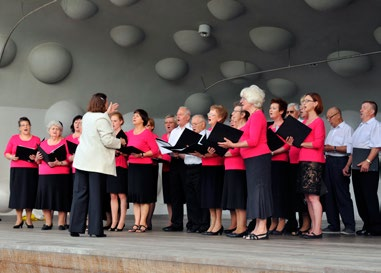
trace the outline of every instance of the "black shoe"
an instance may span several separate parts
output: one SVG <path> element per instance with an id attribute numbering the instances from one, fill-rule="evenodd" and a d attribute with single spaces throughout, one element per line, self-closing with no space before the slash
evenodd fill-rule
<path id="1" fill-rule="evenodd" d="M 59 224 L 58 229 L 62 231 L 67 229 L 66 228 L 64 225 L 60 225 Z"/>
<path id="2" fill-rule="evenodd" d="M 367 230 L 363 229 L 356 231 L 356 235 L 357 235 L 361 236 L 366 234 L 367 232 L 368 234 Z"/>
<path id="3" fill-rule="evenodd" d="M 236 233 L 234 232 L 226 234 L 227 237 L 234 238 L 241 238 L 246 235 L 247 235 L 247 231 L 245 231 L 241 233 Z"/>
<path id="4" fill-rule="evenodd" d="M 125 223 L 121 229 L 117 228 L 116 229 L 117 232 L 120 232 L 124 230 L 125 225 Z"/>
<path id="5" fill-rule="evenodd" d="M 89 234 L 90 237 L 94 236 L 98 238 L 107 237 L 107 235 L 105 234 L 93 235 L 95 234 Z"/>
<path id="6" fill-rule="evenodd" d="M 235 228 L 231 229 L 225 229 L 224 232 L 226 234 L 232 233 L 237 229 Z"/>
<path id="7" fill-rule="evenodd" d="M 187 231 L 187 233 L 198 233 L 199 229 L 200 228 L 188 228 Z"/>
<path id="8" fill-rule="evenodd" d="M 281 230 L 283 231 L 273 230 L 271 234 L 272 235 L 283 235 L 285 233 L 285 229 Z"/>
<path id="9" fill-rule="evenodd" d="M 24 222 L 22 221 L 20 224 L 16 225 L 13 226 L 14 229 L 18 229 L 23 227 Z"/>
<path id="10" fill-rule="evenodd" d="M 207 231 L 201 234 L 204 235 L 213 236 L 218 235 L 222 235 L 224 229 L 222 225 L 221 228 L 216 232 L 209 231 L 211 232 L 209 232 Z"/>
<path id="11" fill-rule="evenodd" d="M 108 225 L 102 227 L 104 228 L 102 229 L 107 230 L 111 228 L 111 224 Z"/>
<path id="12" fill-rule="evenodd" d="M 73 237 L 79 237 L 80 236 L 78 232 L 70 232 L 70 236 Z"/>
<path id="13" fill-rule="evenodd" d="M 176 227 L 172 225 L 170 226 L 165 227 L 161 230 L 168 232 L 170 232 L 183 231 L 183 227 Z"/>
<path id="14" fill-rule="evenodd" d="M 308 233 L 302 236 L 304 239 L 321 239 L 323 237 L 323 233 L 317 235 L 312 232 L 310 233 Z"/>
<path id="15" fill-rule="evenodd" d="M 110 231 L 114 231 L 118 228 L 114 227 L 111 227 L 107 230 Z"/>
<path id="16" fill-rule="evenodd" d="M 34 227 L 34 225 L 33 224 L 29 225 L 25 222 L 26 225 L 28 229 L 33 229 Z"/>
<path id="17" fill-rule="evenodd" d="M 336 234 L 340 233 L 340 229 L 333 228 L 330 224 L 329 226 L 326 226 L 328 227 L 322 229 L 322 232 L 328 234 Z"/>
<path id="18" fill-rule="evenodd" d="M 51 230 L 53 226 L 53 224 L 49 225 L 51 226 L 44 224 L 41 229 L 42 230 Z"/>

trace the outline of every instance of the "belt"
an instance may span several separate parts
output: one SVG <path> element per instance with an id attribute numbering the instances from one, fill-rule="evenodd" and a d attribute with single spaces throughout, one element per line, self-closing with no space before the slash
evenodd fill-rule
<path id="1" fill-rule="evenodd" d="M 328 158 L 348 158 L 348 156 L 339 156 L 325 155 L 327 159 Z"/>
<path id="2" fill-rule="evenodd" d="M 199 164 L 185 164 L 186 166 L 191 168 L 194 167 L 198 167 L 202 165 L 201 163 Z"/>

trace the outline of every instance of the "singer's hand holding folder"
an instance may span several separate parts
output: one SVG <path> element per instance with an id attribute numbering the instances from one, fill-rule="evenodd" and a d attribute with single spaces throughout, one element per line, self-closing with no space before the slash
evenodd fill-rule
<path id="1" fill-rule="evenodd" d="M 352 159 L 352 169 L 357 170 L 361 169 L 360 168 L 359 166 L 356 166 L 360 163 L 366 160 L 371 150 L 372 149 L 358 148 L 353 148 Z M 374 171 L 378 172 L 379 170 L 379 159 L 377 155 L 376 157 L 372 162 L 369 167 L 369 171 Z"/>
<path id="2" fill-rule="evenodd" d="M 284 120 L 283 124 L 280 126 L 276 133 L 284 139 L 285 139 L 290 136 L 294 137 L 293 145 L 299 148 L 301 144 L 310 133 L 312 129 L 307 126 L 298 120 L 290 116 L 287 116 Z"/>
<path id="3" fill-rule="evenodd" d="M 133 146 L 127 146 L 123 147 L 120 147 L 122 148 L 118 149 L 121 153 L 125 154 L 129 154 L 128 155 L 133 153 L 135 154 L 139 154 L 143 153 L 143 151 Z"/>
<path id="4" fill-rule="evenodd" d="M 66 160 L 66 149 L 65 145 L 62 145 L 60 146 L 54 150 L 52 152 L 48 153 L 39 146 L 38 147 L 38 151 L 42 154 L 43 158 L 43 159 L 46 163 L 50 162 L 54 162 L 57 158 L 58 161 L 61 161 Z"/>
<path id="5" fill-rule="evenodd" d="M 274 151 L 282 147 L 286 144 L 285 143 L 272 129 L 268 128 L 267 131 L 267 142 L 268 146 L 271 151 Z"/>
<path id="6" fill-rule="evenodd" d="M 175 145 L 173 146 L 163 140 L 159 139 L 160 143 L 167 143 L 167 145 L 162 145 L 163 148 L 170 150 L 174 152 L 178 152 L 186 148 L 187 147 L 198 143 L 202 137 L 203 136 L 187 128 L 185 128 L 182 133 Z M 158 142 L 159 148 L 160 146 Z"/>
<path id="7" fill-rule="evenodd" d="M 244 132 L 240 130 L 222 123 L 216 123 L 208 138 L 207 139 L 209 147 L 213 147 L 216 151 L 217 155 L 224 156 L 228 149 L 220 147 L 217 142 L 224 142 L 226 137 L 226 139 L 228 139 L 234 143 L 238 142 L 241 137 L 243 133 Z"/>
<path id="8" fill-rule="evenodd" d="M 36 155 L 37 151 L 37 149 L 35 149 L 23 146 L 17 146 L 16 148 L 16 152 L 15 156 L 19 158 L 19 160 L 22 160 L 30 162 L 33 161 L 30 158 L 31 155 Z"/>

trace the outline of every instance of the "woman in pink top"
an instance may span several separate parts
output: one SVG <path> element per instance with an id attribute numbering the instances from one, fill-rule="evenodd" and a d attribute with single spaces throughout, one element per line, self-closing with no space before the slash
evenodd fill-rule
<path id="1" fill-rule="evenodd" d="M 267 123 L 262 107 L 265 97 L 265 92 L 255 85 L 243 89 L 240 94 L 241 98 L 240 102 L 245 110 L 249 112 L 250 116 L 247 123 L 243 128 L 244 132 L 239 142 L 234 143 L 227 139 L 225 142 L 220 142 L 219 145 L 225 148 L 241 148 L 240 153 L 244 160 L 246 168 L 247 190 L 248 191 L 247 202 L 247 218 L 256 219 L 256 224 L 254 230 L 243 239 L 256 240 L 268 239 L 267 224 L 266 226 L 267 218 L 272 216 L 272 212 L 271 173 L 271 154 L 267 144 Z"/>
<path id="2" fill-rule="evenodd" d="M 138 109 L 134 111 L 132 119 L 134 129 L 127 132 L 128 146 L 132 146 L 142 151 L 141 153 L 132 153 L 128 159 L 129 166 L 128 177 L 128 200 L 134 204 L 134 215 L 135 221 L 133 226 L 128 232 L 144 232 L 148 229 L 147 220 L 149 209 L 149 204 L 156 202 L 157 196 L 156 187 L 152 184 L 154 179 L 152 169 L 152 157 L 157 157 L 159 150 L 154 134 L 149 130 L 145 128 L 148 122 L 148 115 L 146 111 L 142 109 Z"/>
<path id="3" fill-rule="evenodd" d="M 269 228 L 269 233 L 275 235 L 281 235 L 284 233 L 285 221 L 287 217 L 289 198 L 287 195 L 287 181 L 289 177 L 289 161 L 288 152 L 291 146 L 285 142 L 283 146 L 270 152 L 272 155 L 271 170 L 273 205 L 273 214 L 271 220 L 271 224 Z M 287 103 L 282 99 L 276 98 L 271 100 L 269 112 L 269 116 L 274 122 L 268 127 L 275 133 L 283 123 L 287 108 Z"/>
<path id="4" fill-rule="evenodd" d="M 127 169 L 127 160 L 125 156 L 120 151 L 116 150 L 115 153 L 116 176 L 108 175 L 106 183 L 106 192 L 110 194 L 110 200 L 111 214 L 112 222 L 109 231 L 116 231 L 118 232 L 124 229 L 128 203 L 127 202 L 127 194 L 128 190 L 127 185 L 128 174 Z M 125 123 L 122 115 L 118 112 L 113 112 L 110 116 L 114 133 L 117 137 L 122 130 L 121 126 Z"/>
<path id="5" fill-rule="evenodd" d="M 225 154 L 224 167 L 225 165 L 224 184 L 222 199 L 222 209 L 229 209 L 231 214 L 231 227 L 224 231 L 228 237 L 235 238 L 241 238 L 247 232 L 246 213 L 247 191 L 246 173 L 244 161 L 240 154 L 239 148 L 231 149 Z M 242 106 L 239 104 L 235 106 L 231 115 L 231 126 L 240 130 L 245 125 L 250 114 L 242 109 Z"/>
<path id="6" fill-rule="evenodd" d="M 302 122 L 312 129 L 312 130 L 301 145 L 299 156 L 300 167 L 299 169 L 298 190 L 304 194 L 311 220 L 311 228 L 303 237 L 307 239 L 315 239 L 322 238 L 321 222 L 322 220 L 322 206 L 320 202 L 320 195 L 323 176 L 325 159 L 324 154 L 325 127 L 324 122 L 318 115 L 323 112 L 323 105 L 320 95 L 316 93 L 307 93 L 303 101 L 302 108 L 306 115 L 306 119 Z"/>
<path id="7" fill-rule="evenodd" d="M 157 189 L 158 185 L 157 184 L 159 172 L 159 166 L 157 161 L 155 160 L 153 160 L 152 167 L 153 176 L 153 180 L 152 184 L 154 188 L 154 192 L 155 190 L 157 193 Z M 155 201 L 154 203 L 150 203 L 149 208 L 147 219 L 148 230 L 152 230 L 152 219 L 156 205 Z M 149 118 L 146 126 L 144 126 L 154 134 L 155 138 L 159 138 L 158 137 L 154 132 L 155 126 L 155 122 L 153 118 Z M 158 157 L 160 157 L 161 156 L 160 151 Z"/>
<path id="8" fill-rule="evenodd" d="M 26 225 L 29 229 L 34 227 L 31 220 L 32 210 L 35 206 L 36 195 L 38 182 L 38 167 L 34 160 L 35 160 L 35 154 L 30 155 L 28 159 L 21 159 L 16 156 L 16 150 L 18 146 L 27 147 L 35 150 L 40 143 L 40 139 L 38 137 L 31 134 L 31 125 L 30 120 L 26 117 L 21 117 L 18 122 L 20 133 L 11 137 L 5 149 L 4 156 L 11 161 L 10 178 L 10 189 L 9 208 L 16 209 L 16 222 L 13 228 L 22 228 L 23 225 L 22 214 L 24 208 L 26 212 Z"/>
<path id="9" fill-rule="evenodd" d="M 36 161 L 39 166 L 39 178 L 36 202 L 36 209 L 42 209 L 45 219 L 45 223 L 42 228 L 42 230 L 48 230 L 52 229 L 52 217 L 54 211 L 58 211 L 58 230 L 66 230 L 65 222 L 66 218 L 66 215 L 70 210 L 72 198 L 72 186 L 70 174 L 70 166 L 67 158 L 69 156 L 66 144 L 66 140 L 62 136 L 63 125 L 58 121 L 50 121 L 48 127 L 49 138 L 41 142 L 40 148 L 48 154 L 64 145 L 66 152 L 66 158 L 56 158 L 52 161 L 48 159 L 44 159 L 43 155 L 39 150 L 36 155 Z"/>
<path id="10" fill-rule="evenodd" d="M 67 142 L 70 142 L 78 145 L 79 143 L 79 139 L 82 132 L 82 115 L 78 115 L 73 118 L 72 123 L 70 127 L 72 134 L 69 135 L 65 138 Z M 70 150 L 68 159 L 70 163 L 71 165 L 74 159 L 75 153 L 70 153 Z M 71 170 L 72 171 L 73 181 L 74 179 L 75 169 L 73 166 Z"/>
<path id="11" fill-rule="evenodd" d="M 205 208 L 209 209 L 210 215 L 210 225 L 206 232 L 201 233 L 204 235 L 222 235 L 223 230 L 222 221 L 222 196 L 224 177 L 224 158 L 214 153 L 215 152 L 214 148 L 208 147 L 208 153 L 202 156 L 202 163 L 200 183 L 201 208 Z M 206 133 L 208 137 L 217 122 L 223 123 L 226 119 L 228 115 L 227 111 L 222 105 L 212 105 L 208 114 L 208 121 L 210 128 Z M 195 154 L 199 156 L 199 153 Z"/>

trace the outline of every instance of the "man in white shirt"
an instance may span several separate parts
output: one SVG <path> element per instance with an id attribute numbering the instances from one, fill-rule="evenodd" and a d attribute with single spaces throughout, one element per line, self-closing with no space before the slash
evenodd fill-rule
<path id="1" fill-rule="evenodd" d="M 357 208 L 360 216 L 364 223 L 363 228 L 355 233 L 358 235 L 381 235 L 381 220 L 379 208 L 379 202 L 377 193 L 378 189 L 379 175 L 379 170 L 375 171 L 371 171 L 369 168 L 371 164 L 374 160 L 378 160 L 378 156 L 381 146 L 381 128 L 380 123 L 376 119 L 378 107 L 375 101 L 363 101 L 360 112 L 361 123 L 352 135 L 353 158 L 357 157 L 355 148 L 369 149 L 369 153 L 361 159 L 359 163 L 356 162 L 352 164 L 352 178 Z"/>
<path id="2" fill-rule="evenodd" d="M 192 155 L 185 155 L 184 160 L 186 167 L 185 195 L 186 196 L 187 214 L 188 219 L 187 228 L 187 233 L 194 233 L 196 232 L 201 233 L 207 230 L 209 226 L 210 222 L 209 210 L 201 208 L 200 182 L 200 178 L 202 165 L 202 158 Z M 193 131 L 194 131 L 202 135 L 206 134 L 205 127 L 206 129 L 206 122 L 205 118 L 201 115 L 194 115 L 192 118 L 191 123 Z"/>
<path id="3" fill-rule="evenodd" d="M 355 229 L 354 210 L 349 187 L 350 185 L 350 168 L 351 162 L 348 156 L 351 150 L 352 137 L 353 129 L 343 120 L 341 110 L 337 107 L 332 107 L 326 112 L 326 117 L 331 126 L 332 126 L 325 140 L 325 153 L 326 157 L 325 172 L 325 181 L 328 193 L 325 196 L 325 207 L 328 223 L 329 225 L 323 229 L 323 233 L 331 233 L 340 232 L 340 215 L 345 227 L 341 232 L 344 235 L 355 235 Z"/>
<path id="4" fill-rule="evenodd" d="M 170 166 L 170 182 L 172 201 L 172 214 L 171 225 L 163 228 L 163 231 L 171 232 L 174 231 L 183 231 L 183 219 L 184 215 L 183 206 L 185 202 L 185 195 L 184 188 L 186 176 L 185 170 L 185 166 L 183 158 L 184 157 L 177 153 L 172 153 L 171 156 L 172 156 Z M 171 132 L 168 142 L 173 146 L 175 146 L 178 140 L 185 129 L 186 128 L 192 130 L 191 126 L 189 122 L 190 120 L 191 114 L 188 108 L 184 106 L 180 106 L 178 110 L 176 115 L 177 121 L 178 126 Z"/>

